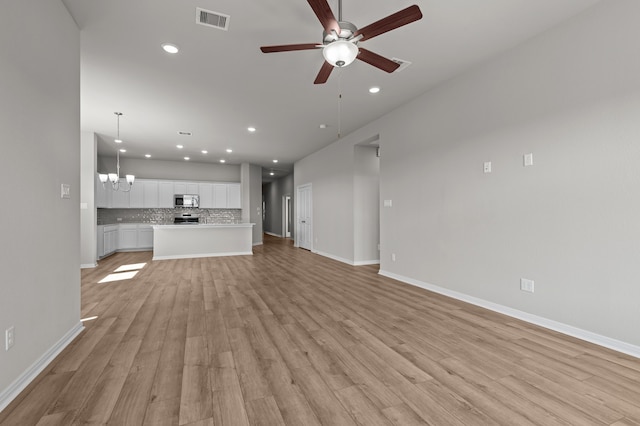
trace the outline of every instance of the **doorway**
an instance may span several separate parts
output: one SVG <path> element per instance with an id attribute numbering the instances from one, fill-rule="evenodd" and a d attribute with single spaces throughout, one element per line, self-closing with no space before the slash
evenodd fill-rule
<path id="1" fill-rule="evenodd" d="M 312 250 L 313 245 L 312 206 L 312 188 L 311 183 L 297 187 L 296 204 L 296 214 L 297 218 L 296 223 L 297 227 L 296 232 L 296 245 L 301 248 L 309 250 Z"/>
<path id="2" fill-rule="evenodd" d="M 283 198 L 283 227 L 282 225 L 283 233 L 283 238 L 291 238 L 291 199 L 290 195 L 284 195 Z"/>

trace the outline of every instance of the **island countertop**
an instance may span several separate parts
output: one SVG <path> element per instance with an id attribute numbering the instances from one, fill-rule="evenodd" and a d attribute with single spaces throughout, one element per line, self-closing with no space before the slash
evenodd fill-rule
<path id="1" fill-rule="evenodd" d="M 199 223 L 197 224 L 174 224 L 158 225 L 160 224 L 153 225 L 153 229 L 171 229 L 194 228 L 244 228 L 251 227 L 255 226 L 255 223 L 245 223 L 223 224 L 215 224 Z"/>

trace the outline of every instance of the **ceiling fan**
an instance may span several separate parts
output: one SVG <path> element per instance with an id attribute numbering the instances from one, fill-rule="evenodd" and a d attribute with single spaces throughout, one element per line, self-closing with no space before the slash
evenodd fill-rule
<path id="1" fill-rule="evenodd" d="M 368 40 L 379 35 L 421 19 L 422 14 L 418 6 L 414 5 L 386 17 L 360 29 L 350 22 L 342 21 L 342 0 L 338 4 L 338 19 L 336 19 L 329 5 L 327 0 L 307 0 L 320 22 L 324 27 L 322 44 L 314 43 L 266 46 L 260 48 L 263 53 L 268 53 L 303 50 L 309 50 L 322 48 L 325 60 L 313 84 L 322 84 L 327 81 L 334 67 L 343 67 L 348 65 L 356 59 L 360 60 L 389 73 L 394 71 L 401 65 L 393 61 L 368 50 L 358 46 L 359 42 Z"/>

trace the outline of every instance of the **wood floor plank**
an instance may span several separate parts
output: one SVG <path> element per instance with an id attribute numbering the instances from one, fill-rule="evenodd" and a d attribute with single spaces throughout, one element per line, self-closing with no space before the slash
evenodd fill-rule
<path id="1" fill-rule="evenodd" d="M 264 245 L 254 247 L 254 255 L 153 261 L 151 252 L 118 253 L 100 261 L 93 270 L 82 270 L 82 315 L 93 319 L 85 321 L 85 329 L 0 415 L 0 426 L 136 425 L 170 426 L 264 425 L 311 426 L 348 424 L 373 425 L 502 425 L 507 426 L 640 425 L 640 360 L 491 311 L 383 277 L 376 266 L 353 267 L 294 247 L 289 240 L 265 236 Z M 144 264 L 133 279 L 98 283 L 123 264 Z"/>

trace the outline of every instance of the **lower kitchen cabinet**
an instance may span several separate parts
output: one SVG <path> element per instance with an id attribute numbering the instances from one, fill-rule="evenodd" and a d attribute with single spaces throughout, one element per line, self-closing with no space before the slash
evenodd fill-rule
<path id="1" fill-rule="evenodd" d="M 97 255 L 99 259 L 109 255 L 117 251 L 125 251 L 148 250 L 153 248 L 153 229 L 151 224 L 114 224 L 112 225 L 99 225 L 97 228 Z"/>

